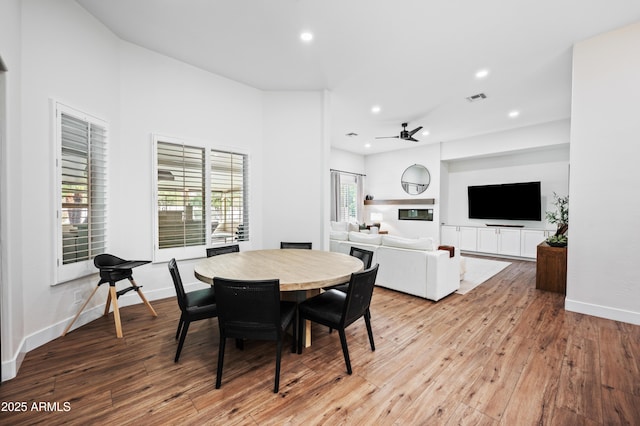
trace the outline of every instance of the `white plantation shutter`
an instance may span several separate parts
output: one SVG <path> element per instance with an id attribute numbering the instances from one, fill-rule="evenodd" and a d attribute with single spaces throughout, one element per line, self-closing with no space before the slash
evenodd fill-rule
<path id="1" fill-rule="evenodd" d="M 357 215 L 358 211 L 357 206 L 357 184 L 355 175 L 342 174 L 340 177 L 340 190 L 339 213 L 339 221 L 343 221 L 352 223 L 357 221 Z"/>
<path id="2" fill-rule="evenodd" d="M 164 142 L 157 142 L 157 159 L 158 181 L 157 189 L 158 213 L 158 249 L 206 245 L 205 225 L 205 217 L 203 209 L 205 190 L 205 148 L 194 147 Z"/>
<path id="3" fill-rule="evenodd" d="M 244 154 L 212 149 L 201 142 L 184 142 L 180 139 L 155 135 L 154 140 L 155 163 L 157 172 L 154 182 L 154 191 L 157 203 L 154 261 L 165 261 L 172 258 L 185 259 L 204 256 L 206 246 L 249 240 L 248 179 L 248 155 Z"/>
<path id="4" fill-rule="evenodd" d="M 227 243 L 237 241 L 249 241 L 248 194 L 248 159 L 246 154 L 241 154 L 212 150 L 211 155 L 211 210 L 212 222 L 215 226 L 212 237 L 214 243 L 218 242 Z"/>
<path id="5" fill-rule="evenodd" d="M 79 277 L 91 272 L 93 259 L 97 254 L 105 253 L 107 246 L 107 196 L 107 142 L 108 130 L 105 122 L 60 104 L 56 104 L 56 137 L 59 149 L 57 158 L 59 206 L 57 213 L 59 246 L 58 253 L 58 282 Z"/>

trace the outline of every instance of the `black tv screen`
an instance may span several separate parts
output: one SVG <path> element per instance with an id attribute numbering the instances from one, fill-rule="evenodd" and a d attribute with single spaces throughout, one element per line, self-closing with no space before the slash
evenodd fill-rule
<path id="1" fill-rule="evenodd" d="M 474 219 L 492 219 L 541 221 L 541 199 L 540 182 L 527 182 L 525 183 L 516 183 L 492 185 L 472 186 L 468 186 L 468 208 L 469 218 Z"/>

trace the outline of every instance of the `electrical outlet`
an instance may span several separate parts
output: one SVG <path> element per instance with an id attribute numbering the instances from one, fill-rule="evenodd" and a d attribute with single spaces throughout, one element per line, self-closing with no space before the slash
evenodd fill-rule
<path id="1" fill-rule="evenodd" d="M 76 305 L 81 303 L 83 299 L 83 295 L 82 291 L 75 291 L 74 294 L 74 304 Z"/>

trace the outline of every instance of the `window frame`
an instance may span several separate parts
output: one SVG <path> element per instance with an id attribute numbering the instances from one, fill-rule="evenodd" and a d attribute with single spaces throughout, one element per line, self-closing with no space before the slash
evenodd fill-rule
<path id="1" fill-rule="evenodd" d="M 53 172 L 55 176 L 51 181 L 55 187 L 52 193 L 56 194 L 53 203 L 53 215 L 56 230 L 54 240 L 56 258 L 54 264 L 54 280 L 53 285 L 59 284 L 91 275 L 96 272 L 93 260 L 96 255 L 108 251 L 109 241 L 109 218 L 108 214 L 109 196 L 109 149 L 110 131 L 108 122 L 94 115 L 69 106 L 51 99 L 51 104 L 55 151 Z M 89 221 L 87 241 L 89 258 L 78 262 L 64 263 L 63 235 L 64 227 L 62 222 L 63 212 L 62 164 L 63 160 L 62 149 L 62 114 L 64 114 L 85 122 L 89 125 L 98 126 L 104 128 L 104 156 L 102 165 L 103 171 L 100 177 L 104 182 L 104 194 L 101 200 L 104 204 L 104 227 L 100 235 L 104 240 L 104 247 L 99 253 L 91 254 L 92 248 L 91 218 Z M 91 198 L 87 204 L 87 210 L 91 211 Z M 90 150 L 88 156 L 88 161 L 92 162 L 92 155 Z M 87 191 L 91 194 L 91 183 L 89 180 L 89 186 Z"/>
<path id="2" fill-rule="evenodd" d="M 213 197 L 211 161 L 212 152 L 216 151 L 243 156 L 248 163 L 243 167 L 244 192 L 246 203 L 243 207 L 243 212 L 247 219 L 247 223 L 251 223 L 250 217 L 249 196 L 250 154 L 247 150 L 239 149 L 235 147 L 221 146 L 208 141 L 197 140 L 154 133 L 151 137 L 152 141 L 152 179 L 153 218 L 152 222 L 153 230 L 153 263 L 166 262 L 173 258 L 180 260 L 199 258 L 204 257 L 206 248 L 218 245 L 232 244 L 228 241 L 213 242 L 212 232 L 207 232 L 207 224 L 211 224 L 213 219 L 212 202 Z M 166 143 L 204 149 L 205 156 L 204 177 L 204 204 L 202 208 L 202 212 L 205 224 L 205 236 L 203 245 L 184 246 L 176 247 L 160 248 L 159 215 L 158 143 Z M 245 239 L 232 242 L 235 243 L 244 243 L 250 241 L 250 237 Z"/>

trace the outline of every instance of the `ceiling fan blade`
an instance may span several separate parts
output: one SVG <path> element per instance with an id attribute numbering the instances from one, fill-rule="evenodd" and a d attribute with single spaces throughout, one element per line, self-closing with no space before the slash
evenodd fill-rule
<path id="1" fill-rule="evenodd" d="M 375 137 L 375 139 L 393 138 L 399 138 L 399 136 L 390 136 L 386 137 Z"/>
<path id="2" fill-rule="evenodd" d="M 406 140 L 412 141 L 414 142 L 418 142 L 420 141 L 410 136 L 409 138 L 405 139 Z"/>
<path id="3" fill-rule="evenodd" d="M 420 126 L 418 127 L 413 130 L 409 132 L 409 136 L 410 138 L 417 132 L 423 128 L 424 127 Z"/>

